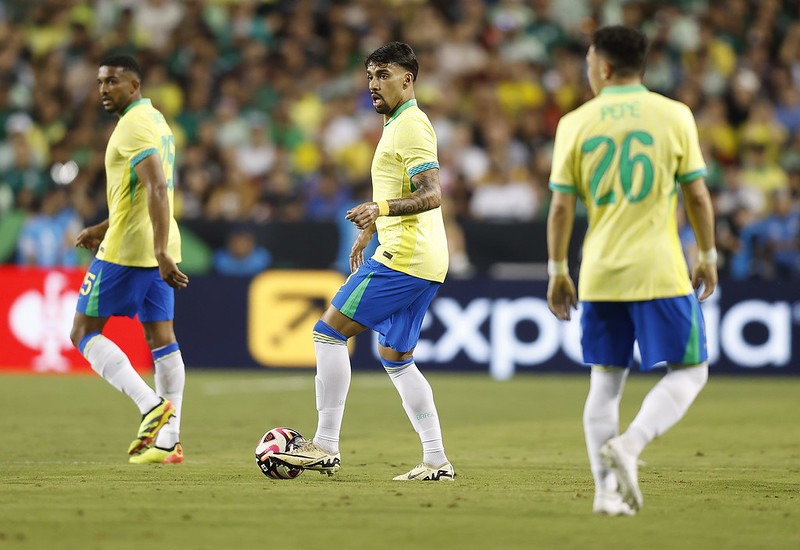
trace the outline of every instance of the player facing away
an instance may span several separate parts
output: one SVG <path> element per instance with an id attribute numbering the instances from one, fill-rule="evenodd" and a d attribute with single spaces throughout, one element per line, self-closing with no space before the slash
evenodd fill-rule
<path id="1" fill-rule="evenodd" d="M 588 76 L 595 97 L 561 119 L 557 128 L 549 187 L 553 192 L 547 225 L 549 309 L 560 319 L 567 320 L 578 301 L 566 261 L 574 217 L 576 195 L 587 205 L 589 227 L 584 242 L 578 292 L 582 305 L 582 342 L 584 362 L 591 365 L 590 387 L 583 416 L 586 443 L 595 484 L 594 513 L 613 515 L 632 515 L 642 506 L 637 459 L 646 445 L 681 419 L 708 379 L 708 369 L 703 317 L 693 289 L 704 285 L 700 301 L 713 294 L 717 281 L 713 212 L 704 177 L 706 172 L 693 116 L 688 106 L 648 91 L 642 84 L 647 45 L 646 37 L 634 29 L 613 25 L 595 30 L 587 56 Z M 635 339 L 641 351 L 641 371 L 666 366 L 667 372 L 646 396 L 638 413 L 624 434 L 619 435 L 619 402 L 632 361 Z M 675 215 L 678 185 L 682 191 L 687 214 L 701 253 L 690 279 L 679 241 Z"/>
<path id="2" fill-rule="evenodd" d="M 185 377 L 183 359 L 173 330 L 174 290 L 187 287 L 188 278 L 175 264 L 181 260 L 181 245 L 178 227 L 173 215 L 173 180 L 175 145 L 172 133 L 162 114 L 141 93 L 142 73 L 134 58 L 114 55 L 99 64 L 97 82 L 104 110 L 120 117 L 108 143 L 105 155 L 109 217 L 106 221 L 83 230 L 76 239 L 76 246 L 98 250 L 81 287 L 70 338 L 98 374 L 133 400 L 143 415 L 139 430 L 128 451 L 131 463 L 183 463 L 183 453 L 179 440 L 179 428 Z M 137 313 L 155 364 L 155 392 L 137 373 L 122 350 L 101 333 L 110 316 L 134 317 Z"/>
<path id="3" fill-rule="evenodd" d="M 276 458 L 289 464 L 332 474 L 340 468 L 339 437 L 351 373 L 347 340 L 368 328 L 378 331 L 381 362 L 399 393 L 405 410 L 422 443 L 424 460 L 408 473 L 397 476 L 394 480 L 437 481 L 454 479 L 454 471 L 445 454 L 438 415 L 430 385 L 414 363 L 413 352 L 418 340 L 422 321 L 432 299 L 445 277 L 448 266 L 448 252 L 440 206 L 441 202 L 435 134 L 428 118 L 417 106 L 414 90 L 419 64 L 411 46 L 393 41 L 374 51 L 365 62 L 369 90 L 375 110 L 384 117 L 384 129 L 374 155 L 371 171 L 374 202 L 362 203 L 349 211 L 346 217 L 361 230 L 353 245 L 350 256 L 351 273 L 315 326 L 313 336 L 317 364 L 316 389 L 318 424 L 314 438 L 296 451 L 276 454 Z M 377 230 L 379 245 L 373 257 L 365 261 L 362 253 Z"/>

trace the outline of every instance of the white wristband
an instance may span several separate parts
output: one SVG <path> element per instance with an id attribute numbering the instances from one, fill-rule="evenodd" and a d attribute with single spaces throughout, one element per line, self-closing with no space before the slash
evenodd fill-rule
<path id="1" fill-rule="evenodd" d="M 569 272 L 567 259 L 559 261 L 548 260 L 547 268 L 547 272 L 549 277 L 560 275 L 568 275 Z"/>
<path id="2" fill-rule="evenodd" d="M 705 251 L 698 251 L 698 262 L 704 264 L 709 264 L 716 265 L 718 261 L 718 254 L 716 248 L 712 248 Z"/>

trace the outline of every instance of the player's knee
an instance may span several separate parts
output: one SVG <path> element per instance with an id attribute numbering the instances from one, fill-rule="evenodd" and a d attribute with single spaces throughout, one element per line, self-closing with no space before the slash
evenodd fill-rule
<path id="1" fill-rule="evenodd" d="M 151 350 L 164 347 L 177 341 L 175 335 L 171 321 L 159 321 L 157 322 L 150 322 L 142 323 L 146 343 Z"/>
<path id="2" fill-rule="evenodd" d="M 315 342 L 331 344 L 347 344 L 347 337 L 333 328 L 325 322 L 319 319 L 313 328 L 312 337 Z"/>
<path id="3" fill-rule="evenodd" d="M 699 391 L 701 389 L 706 385 L 709 374 L 708 362 L 705 362 L 700 364 L 686 367 L 682 366 L 678 368 L 671 368 L 669 374 L 680 378 L 687 381 Z"/>
<path id="4" fill-rule="evenodd" d="M 70 334 L 70 339 L 72 343 L 76 348 L 80 349 L 80 345 L 83 339 L 93 331 L 83 324 L 78 322 L 74 322 Z"/>
<path id="5" fill-rule="evenodd" d="M 414 364 L 413 357 L 406 359 L 398 361 L 394 361 L 381 357 L 381 362 L 385 370 L 390 376 L 394 375 L 398 375 L 406 370 Z"/>
<path id="6" fill-rule="evenodd" d="M 78 348 L 81 340 L 85 334 L 77 325 L 73 324 L 70 334 L 70 339 L 74 347 Z"/>
<path id="7" fill-rule="evenodd" d="M 145 340 L 148 347 L 151 350 L 158 346 L 157 345 L 157 339 L 151 332 L 145 331 Z"/>
<path id="8" fill-rule="evenodd" d="M 691 377 L 695 384 L 701 388 L 705 386 L 708 380 L 709 372 L 708 363 L 703 363 L 697 366 L 687 369 L 687 374 Z"/>

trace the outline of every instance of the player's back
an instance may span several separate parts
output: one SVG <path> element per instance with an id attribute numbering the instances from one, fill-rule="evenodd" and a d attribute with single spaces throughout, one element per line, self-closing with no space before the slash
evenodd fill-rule
<path id="1" fill-rule="evenodd" d="M 688 294 L 691 290 L 687 268 L 678 237 L 675 216 L 678 181 L 688 181 L 704 174 L 705 167 L 699 147 L 694 119 L 688 106 L 648 91 L 644 86 L 618 86 L 604 89 L 602 93 L 562 119 L 559 128 L 559 141 L 570 140 L 572 183 L 587 207 L 590 226 L 584 244 L 579 291 L 580 299 L 598 301 L 643 300 Z"/>

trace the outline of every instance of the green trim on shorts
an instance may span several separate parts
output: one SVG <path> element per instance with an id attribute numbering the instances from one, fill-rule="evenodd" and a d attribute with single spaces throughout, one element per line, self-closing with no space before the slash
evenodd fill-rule
<path id="1" fill-rule="evenodd" d="M 367 276 L 355 289 L 342 306 L 341 313 L 352 319 L 363 295 L 374 273 L 370 272 Z"/>
<path id="2" fill-rule="evenodd" d="M 98 272 L 97 277 L 92 286 L 86 308 L 86 316 L 99 317 L 99 295 L 102 272 L 102 267 Z"/>
<path id="3" fill-rule="evenodd" d="M 682 363 L 690 365 L 697 364 L 700 362 L 700 353 L 699 324 L 697 308 L 695 301 L 692 301 L 692 324 Z"/>

